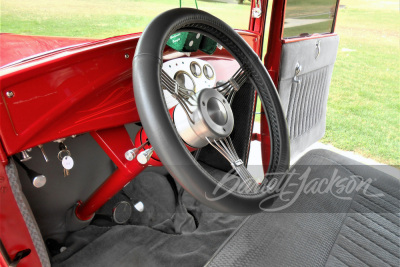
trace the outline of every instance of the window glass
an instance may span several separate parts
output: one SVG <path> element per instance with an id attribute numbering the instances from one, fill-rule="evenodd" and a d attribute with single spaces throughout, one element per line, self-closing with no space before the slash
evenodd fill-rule
<path id="1" fill-rule="evenodd" d="M 332 29 L 332 24 L 334 19 L 336 7 L 336 0 L 287 0 L 283 37 L 286 38 L 302 36 L 308 36 L 315 33 L 330 33 Z"/>
<path id="2" fill-rule="evenodd" d="M 148 23 L 157 15 L 167 10 L 179 7 L 180 0 L 61 0 L 2 0 L 0 12 L 1 22 L 1 32 L 30 35 L 104 38 L 131 33 L 142 32 Z M 248 30 L 251 0 L 197 0 L 198 8 L 208 12 L 218 17 L 234 28 Z M 182 0 L 182 7 L 196 8 L 195 0 Z"/>

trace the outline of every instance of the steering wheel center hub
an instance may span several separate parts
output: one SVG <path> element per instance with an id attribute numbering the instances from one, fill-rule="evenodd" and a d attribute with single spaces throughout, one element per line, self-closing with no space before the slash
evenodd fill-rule
<path id="1" fill-rule="evenodd" d="M 181 105 L 177 106 L 174 112 L 174 122 L 181 137 L 188 145 L 198 148 L 203 147 L 208 144 L 207 138 L 212 141 L 227 137 L 231 134 L 234 126 L 234 118 L 232 110 L 229 103 L 222 94 L 213 89 L 203 89 L 196 95 L 197 99 L 197 107 L 191 115 L 191 121 L 185 113 Z"/>
<path id="2" fill-rule="evenodd" d="M 222 102 L 216 98 L 212 97 L 214 98 L 209 99 L 208 103 L 207 104 L 207 110 L 208 114 L 213 121 L 215 123 L 219 125 L 225 125 L 227 121 L 228 117 L 227 111 L 226 110 Z"/>

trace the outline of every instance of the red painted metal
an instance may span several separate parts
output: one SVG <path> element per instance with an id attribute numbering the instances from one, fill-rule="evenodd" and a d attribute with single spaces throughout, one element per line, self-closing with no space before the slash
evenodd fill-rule
<path id="1" fill-rule="evenodd" d="M 267 51 L 264 61 L 265 66 L 269 73 L 276 86 L 278 81 L 280 60 L 282 43 L 281 44 L 283 26 L 285 6 L 286 0 L 274 0 L 272 6 L 270 26 Z"/>
<path id="2" fill-rule="evenodd" d="M 0 162 L 4 164 L 4 165 L 8 164 L 8 159 L 2 144 L 1 138 L 0 140 Z"/>
<path id="3" fill-rule="evenodd" d="M 11 155 L 22 150 L 60 138 L 91 131 L 109 128 L 140 120 L 135 105 L 132 85 L 131 62 L 139 34 L 132 34 L 127 36 L 112 38 L 54 52 L 49 56 L 40 58 L 11 67 L 0 69 L 1 96 L 0 101 L 0 137 L 7 155 Z M 226 51 L 217 50 L 214 56 L 201 56 L 209 59 L 222 79 L 233 72 L 234 65 L 230 66 L 233 60 Z M 259 49 L 255 40 L 258 36 L 253 33 L 239 31 L 244 38 L 255 50 Z M 9 98 L 5 95 L 9 91 L 14 92 L 14 97 Z M 166 53 L 173 52 L 167 49 Z"/>
<path id="4" fill-rule="evenodd" d="M 0 164 L 0 238 L 12 260 L 18 252 L 25 249 L 31 249 L 32 252 L 26 257 L 21 260 L 18 266 L 25 267 L 31 267 L 42 266 L 33 244 L 27 227 L 18 206 L 11 189 L 8 177 L 6 173 L 4 164 Z"/>
<path id="5" fill-rule="evenodd" d="M 91 132 L 92 136 L 116 165 L 118 168 L 85 202 L 79 201 L 76 211 L 77 218 L 84 221 L 92 218 L 95 212 L 109 200 L 113 196 L 117 193 L 128 183 L 132 180 L 142 171 L 148 166 L 162 166 L 162 164 L 155 151 L 152 156 L 147 165 L 139 164 L 136 159 L 129 161 L 125 158 L 125 152 L 135 147 L 139 147 L 144 143 L 148 141 L 147 136 L 143 128 L 140 129 L 135 138 L 135 144 L 133 144 L 131 139 L 124 126 L 120 126 L 118 127 Z M 147 143 L 138 153 L 152 147 L 150 143 Z M 187 146 L 189 151 L 194 151 L 197 149 Z M 171 116 L 172 116 L 174 109 L 173 107 L 170 111 Z"/>
<path id="6" fill-rule="evenodd" d="M 82 203 L 78 203 L 76 210 L 75 209 L 77 218 L 83 221 L 89 220 L 93 217 L 95 212 L 102 206 L 113 196 L 117 193 L 128 183 L 140 173 L 144 170 L 146 166 L 142 165 L 135 160 L 133 160 L 131 166 L 131 170 L 129 173 L 118 168 L 86 201 Z"/>
<path id="7" fill-rule="evenodd" d="M 284 0 L 274 0 L 272 6 L 269 34 L 267 51 L 266 55 L 264 59 L 264 64 L 270 75 L 276 87 L 278 83 L 280 60 L 282 44 L 281 41 L 282 35 L 284 16 L 285 5 L 286 1 Z M 269 126 L 265 116 L 263 107 L 261 107 L 260 126 L 261 136 L 261 140 L 262 162 L 264 173 L 268 171 L 270 161 L 271 145 L 269 130 Z"/>
<path id="8" fill-rule="evenodd" d="M 124 157 L 125 150 L 133 148 L 132 141 L 127 139 L 121 125 L 139 120 L 133 93 L 131 63 L 136 45 L 140 34 L 133 34 L 124 36 L 106 39 L 50 52 L 17 64 L 0 69 L 0 139 L 3 143 L 4 153 L 0 153 L 2 160 L 22 150 L 60 138 L 91 131 L 92 135 L 119 168 L 92 195 L 86 202 L 79 204 L 76 210 L 77 217 L 84 221 L 90 219 L 96 210 L 146 167 L 134 160 L 128 163 Z M 11 256 L 23 249 L 32 247 L 32 243 L 22 218 L 7 194 L 1 194 L 1 202 L 0 219 L 5 222 L 0 224 L 1 237 Z M 213 56 L 198 55 L 210 61 L 221 79 L 228 79 L 237 69 L 238 65 L 225 50 L 217 50 Z M 255 51 L 260 50 L 257 34 L 247 31 L 239 31 L 245 40 Z M 30 266 L 41 266 L 34 249 L 28 257 Z M 6 92 L 13 91 L 14 97 L 8 98 Z M 173 53 L 171 49 L 166 49 L 164 54 Z M 21 266 L 26 266 L 25 259 L 21 261 Z M 6 47 L 2 52 L 12 49 Z M 3 209 L 4 203 L 10 204 Z"/>
<path id="9" fill-rule="evenodd" d="M 97 39 L 87 38 L 81 38 L 59 37 L 35 36 L 29 36 L 13 34 L 4 33 L 0 33 L 0 66 L 3 66 L 12 62 L 28 57 L 32 56 L 52 50 L 58 49 L 69 46 L 95 41 Z"/>
<path id="10" fill-rule="evenodd" d="M 257 32 L 253 31 L 250 31 L 236 30 L 241 36 L 249 45 L 258 55 L 260 55 L 262 48 L 262 41 L 261 34 Z"/>
<path id="11" fill-rule="evenodd" d="M 119 169 L 125 169 L 128 173 L 130 170 L 130 164 L 133 163 L 125 158 L 125 152 L 135 147 L 125 127 L 123 126 L 118 126 L 118 127 L 102 130 L 95 131 L 91 132 L 91 135 L 94 139 L 101 147 L 106 153 L 109 157 L 116 165 Z"/>
<path id="12" fill-rule="evenodd" d="M 7 267 L 7 263 L 8 264 L 5 259 L 1 254 L 0 256 L 0 266 L 3 267 Z"/>
<path id="13" fill-rule="evenodd" d="M 91 133 L 92 136 L 116 165 L 118 168 L 85 202 L 79 202 L 76 210 L 76 216 L 83 221 L 91 219 L 96 211 L 102 206 L 113 196 L 117 193 L 128 183 L 132 180 L 142 171 L 148 166 L 161 166 L 162 164 L 155 151 L 148 163 L 145 165 L 138 163 L 136 159 L 129 161 L 125 158 L 125 152 L 135 147 L 138 147 L 147 141 L 147 136 L 143 129 L 140 129 L 135 138 L 135 144 L 134 146 L 124 126 L 114 128 L 92 132 Z M 143 151 L 152 147 L 151 144 L 146 144 L 139 152 Z M 194 151 L 196 149 L 187 146 L 190 151 Z"/>
<path id="14" fill-rule="evenodd" d="M 117 193 L 128 183 L 147 167 L 147 165 L 142 165 L 135 159 L 129 162 L 125 157 L 125 152 L 135 147 L 124 126 L 120 126 L 118 127 L 91 132 L 92 136 L 116 165 L 119 168 L 84 202 L 77 203 L 76 214 L 79 219 L 84 221 L 92 218 L 95 212 L 109 200 L 113 196 Z"/>
<path id="15" fill-rule="evenodd" d="M 78 48 L 67 49 L 54 55 L 16 66 L 0 70 L 1 96 L 1 126 L 0 133 L 6 152 L 10 155 L 32 146 L 50 141 L 59 138 L 103 128 L 107 128 L 139 120 L 134 100 L 132 84 L 131 61 L 139 34 L 122 40 L 99 42 Z M 6 98 L 6 91 L 14 91 L 14 98 Z M 130 59 L 126 59 L 124 55 L 129 55 Z"/>
<path id="16" fill-rule="evenodd" d="M 251 137 L 251 141 L 259 141 L 260 143 L 261 139 L 261 134 L 259 133 L 252 133 Z"/>
<path id="17" fill-rule="evenodd" d="M 266 21 L 266 17 L 268 4 L 268 0 L 261 0 L 260 2 L 261 6 L 262 14 L 260 18 L 253 18 L 252 15 L 252 10 L 256 5 L 257 0 L 252 0 L 250 12 L 249 30 L 256 33 L 258 36 L 258 45 L 257 50 L 254 51 L 260 56 L 260 59 L 262 55 L 265 27 Z"/>

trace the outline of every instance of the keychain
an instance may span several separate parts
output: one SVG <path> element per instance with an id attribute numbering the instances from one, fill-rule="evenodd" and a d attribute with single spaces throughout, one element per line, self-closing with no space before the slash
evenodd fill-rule
<path id="1" fill-rule="evenodd" d="M 69 170 L 71 170 L 73 168 L 74 164 L 74 160 L 72 159 L 70 151 L 68 150 L 66 145 L 64 143 L 60 143 L 59 146 L 60 151 L 59 152 L 57 157 L 61 162 L 64 169 L 64 177 L 68 176 L 69 174 Z"/>

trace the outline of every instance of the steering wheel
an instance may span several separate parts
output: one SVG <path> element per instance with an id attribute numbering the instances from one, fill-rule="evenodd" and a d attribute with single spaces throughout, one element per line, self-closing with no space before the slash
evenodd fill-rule
<path id="1" fill-rule="evenodd" d="M 229 26 L 219 19 L 203 11 L 186 8 L 168 10 L 154 19 L 143 32 L 136 48 L 133 64 L 134 95 L 141 122 L 151 144 L 165 167 L 178 183 L 195 198 L 218 211 L 239 214 L 257 213 L 273 203 L 271 181 L 277 175 L 281 180 L 289 165 L 289 142 L 285 117 L 274 85 L 268 73 L 259 58 L 244 40 Z M 197 93 L 182 87 L 162 70 L 164 48 L 169 37 L 176 32 L 198 32 L 216 41 L 229 51 L 241 67 L 225 84 L 209 89 L 204 89 Z M 235 94 L 247 79 L 256 89 L 264 109 L 270 133 L 271 153 L 268 172 L 269 176 L 259 183 L 251 176 L 244 163 L 238 156 L 230 138 L 234 125 L 231 103 Z M 188 150 L 187 145 L 198 148 L 211 145 L 229 161 L 237 179 L 225 178 L 219 180 L 209 174 Z M 163 90 L 167 90 L 178 102 L 172 118 L 165 103 Z M 230 184 L 222 181 L 231 180 Z"/>

